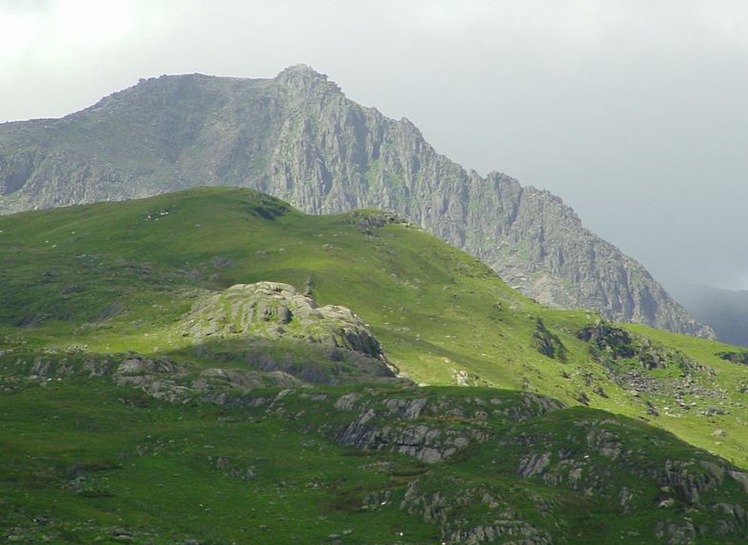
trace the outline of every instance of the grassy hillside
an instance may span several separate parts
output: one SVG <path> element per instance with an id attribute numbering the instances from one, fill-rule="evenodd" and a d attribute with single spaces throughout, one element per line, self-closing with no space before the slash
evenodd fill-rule
<path id="1" fill-rule="evenodd" d="M 0 124 L 0 214 L 95 202 L 124 200 L 201 186 L 227 186 L 256 188 L 314 214 L 345 212 L 362 208 L 392 209 L 446 241 L 481 259 L 524 293 L 568 309 L 574 306 L 599 309 L 605 315 L 708 338 L 713 332 L 693 320 L 639 264 L 585 228 L 573 210 L 549 192 L 523 186 L 508 176 L 494 172 L 483 178 L 434 151 L 411 121 L 388 119 L 372 108 L 365 108 L 346 98 L 336 84 L 307 66 L 299 65 L 288 68 L 272 79 L 227 78 L 195 74 L 154 77 L 105 98 L 89 108 L 62 118 Z"/>
<path id="2" fill-rule="evenodd" d="M 511 520 L 519 535 L 538 543 L 628 542 L 625 537 L 678 542 L 702 527 L 704 542 L 725 543 L 744 530 L 747 502 L 739 468 L 748 468 L 744 402 L 748 388 L 746 367 L 716 355 L 737 348 L 639 327 L 610 325 L 589 312 L 549 310 L 515 293 L 482 263 L 386 213 L 364 211 L 334 216 L 307 216 L 272 198 L 244 189 L 203 189 L 139 200 L 24 213 L 0 218 L 0 347 L 3 480 L 9 491 L 1 505 L 5 535 L 33 541 L 46 533 L 61 542 L 122 541 L 178 544 L 194 538 L 201 543 L 395 543 L 504 541 L 497 520 Z M 298 376 L 264 373 L 283 359 L 340 373 L 341 363 L 316 345 L 194 338 L 184 333 L 193 307 L 234 284 L 287 282 L 324 304 L 345 305 L 357 313 L 380 342 L 389 363 L 425 390 L 392 381 L 370 386 L 302 386 Z M 121 372 L 124 361 L 153 362 L 147 382 Z M 442 410 L 423 416 L 408 403 L 422 397 Z M 520 402 L 517 391 L 559 400 L 538 402 L 544 411 L 532 412 L 535 396 Z M 241 386 L 219 378 L 251 369 Z M 175 404 L 155 400 L 132 386 L 146 386 Z M 360 392 L 355 402 L 341 401 L 351 390 Z M 376 418 L 356 429 L 369 409 Z M 685 512 L 691 512 L 691 529 L 681 523 Z M 729 459 L 734 467 L 692 446 Z M 671 431 L 689 444 L 645 424 Z M 203 529 L 215 524 L 212 541 Z"/>
<path id="3" fill-rule="evenodd" d="M 421 390 L 352 389 L 260 390 L 244 396 L 245 406 L 182 405 L 157 401 L 100 380 L 77 382 L 65 380 L 8 390 L 0 397 L 0 470 L 4 490 L 0 505 L 0 534 L 10 542 L 183 544 L 188 543 L 344 543 L 348 544 L 513 542 L 520 537 L 535 543 L 688 543 L 698 535 L 698 543 L 741 543 L 745 493 L 739 481 L 726 476 L 724 463 L 642 423 L 585 408 L 544 410 L 542 401 L 514 392 L 473 388 L 429 388 Z M 383 425 L 421 427 L 458 435 L 468 446 L 446 462 L 432 464 L 393 451 L 385 440 L 381 449 L 360 449 L 336 439 L 333 430 L 354 430 L 361 409 L 374 411 Z M 423 406 L 423 413 L 399 418 L 393 407 L 409 409 Z M 448 419 L 435 415 L 442 410 L 452 414 Z"/>

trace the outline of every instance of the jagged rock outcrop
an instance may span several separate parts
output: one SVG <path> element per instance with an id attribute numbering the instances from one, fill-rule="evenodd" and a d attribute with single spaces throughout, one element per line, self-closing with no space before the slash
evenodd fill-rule
<path id="1" fill-rule="evenodd" d="M 636 397 L 645 399 L 649 415 L 658 416 L 662 410 L 665 416 L 681 416 L 686 413 L 696 414 L 708 418 L 731 409 L 724 390 L 715 381 L 715 370 L 689 357 L 679 350 L 663 345 L 643 336 L 605 322 L 601 322 L 584 328 L 577 333 L 578 337 L 588 343 L 589 354 L 593 360 L 604 366 L 610 379 Z"/>
<path id="2" fill-rule="evenodd" d="M 119 386 L 135 386 L 152 398 L 173 402 L 185 403 L 200 400 L 206 402 L 224 404 L 231 393 L 248 392 L 256 388 L 269 387 L 298 387 L 304 383 L 292 375 L 279 371 L 265 373 L 250 369 L 238 369 L 210 368 L 199 370 L 188 364 L 178 364 L 167 358 L 152 359 L 138 354 L 132 354 L 117 365 L 112 375 L 113 382 Z M 138 403 L 125 396 L 122 400 L 129 403 Z"/>
<path id="3" fill-rule="evenodd" d="M 5 372 L 37 380 L 68 376 L 101 377 L 110 376 L 117 385 L 137 387 L 156 398 L 171 401 L 199 400 L 223 403 L 228 392 L 242 392 L 269 386 L 293 387 L 307 384 L 410 384 L 409 380 L 397 377 L 397 369 L 386 358 L 381 345 L 362 320 L 347 307 L 336 305 L 319 306 L 313 298 L 302 294 L 289 284 L 265 281 L 252 284 L 237 284 L 221 292 L 203 294 L 194 304 L 164 335 L 180 340 L 173 351 L 147 355 L 134 353 L 105 355 L 88 354 L 86 346 L 53 347 L 37 353 L 22 348 L 0 350 L 0 366 Z"/>
<path id="4" fill-rule="evenodd" d="M 670 439 L 666 434 L 644 434 L 638 422 L 609 419 L 603 412 L 588 418 L 568 417 L 579 409 L 571 409 L 565 414 L 561 411 L 552 414 L 566 421 L 566 425 L 550 428 L 532 421 L 504 436 L 500 441 L 505 463 L 514 467 L 518 477 L 550 486 L 568 488 L 598 499 L 623 514 L 628 514 L 638 505 L 657 509 L 663 519 L 657 523 L 656 534 L 663 542 L 685 544 L 697 543 L 696 536 L 729 534 L 744 526 L 748 520 L 741 492 L 746 474 L 734 470 L 725 461 L 700 451 L 697 457 L 676 459 L 678 453 L 665 447 Z M 683 519 L 680 514 L 683 509 L 710 513 L 694 525 L 694 519 Z M 733 491 L 729 499 L 717 491 L 729 489 Z M 637 483 L 648 482 L 648 488 L 636 491 Z"/>
<path id="5" fill-rule="evenodd" d="M 154 77 L 104 99 L 92 107 L 61 119 L 8 123 L 0 126 L 0 213 L 86 202 L 132 198 L 201 185 L 233 185 L 255 188 L 281 198 L 310 213 L 327 213 L 369 207 L 389 209 L 488 263 L 509 283 L 546 305 L 595 308 L 613 320 L 634 321 L 689 334 L 712 336 L 711 330 L 695 322 L 638 263 L 584 228 L 574 211 L 550 193 L 523 186 L 505 174 L 493 173 L 484 178 L 437 154 L 411 122 L 390 120 L 373 108 L 364 108 L 346 98 L 337 85 L 307 66 L 293 66 L 272 79 L 247 80 L 196 75 Z"/>
<path id="6" fill-rule="evenodd" d="M 356 416 L 335 436 L 338 442 L 364 450 L 384 450 L 408 455 L 427 463 L 435 463 L 445 460 L 466 449 L 473 443 L 487 441 L 490 436 L 483 427 L 489 417 L 500 418 L 513 422 L 519 422 L 564 407 L 559 401 L 527 393 L 522 393 L 514 403 L 498 398 L 483 399 L 479 397 L 462 399 L 459 403 L 447 398 L 435 399 L 422 398 L 406 399 L 389 398 L 370 400 L 352 392 L 341 397 L 334 406 L 340 411 L 353 412 Z M 453 419 L 460 424 L 455 426 L 449 419 Z"/>
<path id="7" fill-rule="evenodd" d="M 99 359 L 82 352 L 59 352 L 34 360 L 17 353 L 3 359 L 3 371 L 31 373 L 25 388 L 59 388 L 54 376 L 72 384 L 76 373 L 90 389 L 92 377 L 111 377 L 121 386 L 139 386 L 144 392 L 122 387 L 120 402 L 137 407 L 149 407 L 153 397 L 192 406 L 205 401 L 229 410 L 198 410 L 201 426 L 212 413 L 217 427 L 259 428 L 272 431 L 275 444 L 286 445 L 294 463 L 310 458 L 318 463 L 299 478 L 276 470 L 275 460 L 229 448 L 227 440 L 200 448 L 170 439 L 172 435 L 160 433 L 132 443 L 132 456 L 174 455 L 187 451 L 190 463 L 202 460 L 218 477 L 267 489 L 270 485 L 297 493 L 309 488 L 315 501 L 329 502 L 339 494 L 340 503 L 323 503 L 323 509 L 335 508 L 339 516 L 376 512 L 387 518 L 397 510 L 434 528 L 434 538 L 428 542 L 547 544 L 598 540 L 613 543 L 742 543 L 748 524 L 748 474 L 725 460 L 685 444 L 668 433 L 636 420 L 582 407 L 567 407 L 558 401 L 529 392 L 458 388 L 378 387 L 372 384 L 349 391 L 336 388 L 315 389 L 287 377 L 287 388 L 279 380 L 274 387 L 252 391 L 258 374 L 239 369 L 203 369 L 162 357 L 135 355 Z M 331 442 L 346 445 L 366 476 L 364 485 L 341 478 L 336 466 L 319 464 L 320 456 L 340 452 Z M 77 494 L 97 489 L 90 472 L 103 469 L 99 465 L 73 466 L 62 486 Z M 199 386 L 199 380 L 229 380 L 235 387 L 225 390 L 217 384 Z M 18 524 L 13 535 L 35 535 L 26 527 Z M 402 530 L 408 536 L 408 521 L 398 517 Z"/>
<path id="8" fill-rule="evenodd" d="M 426 476 L 410 482 L 399 507 L 411 514 L 420 516 L 425 522 L 438 525 L 442 536 L 450 543 L 462 544 L 487 543 L 518 543 L 530 545 L 550 545 L 556 542 L 551 535 L 522 518 L 501 496 L 501 491 L 494 487 L 483 485 L 466 486 L 457 479 L 451 479 L 447 482 L 433 483 L 434 479 Z M 485 510 L 488 514 L 484 523 L 476 523 L 461 515 L 461 511 L 469 506 L 476 510 Z"/>
<path id="9" fill-rule="evenodd" d="M 395 378 L 395 369 L 387 361 L 380 344 L 361 319 L 348 308 L 337 305 L 319 306 L 313 298 L 299 293 L 295 287 L 288 284 L 264 281 L 253 284 L 237 284 L 219 293 L 208 295 L 194 304 L 192 310 L 183 317 L 178 327 L 182 337 L 190 340 L 199 356 L 220 360 L 243 361 L 251 367 L 266 372 L 282 372 L 312 383 L 354 382 L 366 378 L 373 381 Z"/>
<path id="10" fill-rule="evenodd" d="M 372 358 L 385 359 L 379 342 L 370 332 L 362 320 L 348 308 L 337 305 L 320 306 L 310 297 L 299 293 L 295 287 L 284 283 L 263 281 L 255 284 L 237 284 L 194 305 L 192 310 L 185 319 L 184 335 L 191 335 L 197 343 L 204 342 L 208 338 L 224 338 L 258 336 L 274 339 L 289 338 L 356 352 Z"/>
<path id="11" fill-rule="evenodd" d="M 748 477 L 725 461 L 699 450 L 686 457 L 674 445 L 672 436 L 633 420 L 613 417 L 606 413 L 580 408 L 566 408 L 556 401 L 527 393 L 518 393 L 511 399 L 477 395 L 446 398 L 421 391 L 417 395 L 397 396 L 385 394 L 351 393 L 339 397 L 333 407 L 348 415 L 348 421 L 335 436 L 336 441 L 359 449 L 404 453 L 430 465 L 475 456 L 489 473 L 513 473 L 518 479 L 557 490 L 564 488 L 631 519 L 632 534 L 620 528 L 620 542 L 638 541 L 636 533 L 647 527 L 664 543 L 695 544 L 699 535 L 716 539 L 737 534 L 748 524 L 744 498 Z M 561 504 L 532 495 L 529 499 L 543 517 L 529 521 L 515 509 L 506 485 L 497 486 L 485 480 L 473 481 L 464 475 L 447 477 L 426 471 L 410 481 L 400 502 L 400 508 L 438 527 L 443 538 L 455 543 L 509 542 L 542 544 L 556 542 L 539 520 L 560 520 L 553 514 Z M 649 518 L 638 515 L 656 509 L 656 517 Z M 373 506 L 392 497 L 379 498 L 366 503 Z M 690 517 L 681 517 L 684 511 L 694 514 Z M 465 508 L 470 508 L 470 518 L 464 515 Z"/>

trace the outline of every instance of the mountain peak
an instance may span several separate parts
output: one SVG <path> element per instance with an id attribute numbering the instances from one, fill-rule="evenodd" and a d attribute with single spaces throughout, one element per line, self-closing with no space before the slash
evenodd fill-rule
<path id="1" fill-rule="evenodd" d="M 320 85 L 324 85 L 335 89 L 340 92 L 340 88 L 334 83 L 328 80 L 328 76 L 317 71 L 308 65 L 304 64 L 297 64 L 288 67 L 282 71 L 276 76 L 275 81 L 283 85 L 300 90 L 307 90 Z"/>
<path id="2" fill-rule="evenodd" d="M 199 185 L 233 185 L 252 187 L 293 203 L 308 213 L 333 213 L 359 208 L 376 208 L 394 211 L 446 241 L 477 256 L 524 293 L 548 305 L 596 309 L 612 320 L 634 321 L 690 334 L 707 334 L 640 265 L 585 229 L 574 212 L 548 192 L 527 188 L 505 175 L 471 176 L 461 166 L 436 153 L 410 121 L 395 122 L 346 98 L 335 83 L 306 64 L 287 67 L 273 79 L 247 80 L 200 75 L 169 76 L 153 79 L 104 99 L 81 115 L 71 115 L 53 131 L 35 124 L 6 126 L 0 133 L 0 213 L 91 201 L 130 198 Z"/>
<path id="3" fill-rule="evenodd" d="M 313 76 L 322 78 L 326 80 L 327 76 L 317 71 L 312 67 L 308 65 L 303 63 L 292 65 L 287 67 L 279 73 L 278 78 L 280 78 L 285 75 L 300 74 L 308 74 Z"/>

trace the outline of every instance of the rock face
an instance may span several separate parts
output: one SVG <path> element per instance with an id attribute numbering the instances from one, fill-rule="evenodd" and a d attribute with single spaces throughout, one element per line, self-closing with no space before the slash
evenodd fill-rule
<path id="1" fill-rule="evenodd" d="M 464 397 L 458 404 L 454 399 L 420 397 L 405 399 L 392 398 L 372 399 L 356 393 L 342 395 L 335 404 L 335 409 L 356 415 L 335 437 L 336 441 L 363 450 L 374 450 L 395 452 L 408 455 L 430 464 L 447 460 L 468 448 L 471 444 L 489 441 L 485 426 L 490 416 L 512 422 L 521 422 L 565 407 L 561 402 L 529 393 L 521 393 L 510 404 L 499 398 Z"/>
<path id="2" fill-rule="evenodd" d="M 408 455 L 430 465 L 457 464 L 459 459 L 472 459 L 482 467 L 474 475 L 512 474 L 517 479 L 542 487 L 573 492 L 631 522 L 617 531 L 617 542 L 656 542 L 639 534 L 646 527 L 663 543 L 690 544 L 707 535 L 716 540 L 741 532 L 748 521 L 744 497 L 748 475 L 701 450 L 686 458 L 672 446 L 672 436 L 632 420 L 582 408 L 565 408 L 561 403 L 525 392 L 512 397 L 471 395 L 444 397 L 423 390 L 401 396 L 348 393 L 338 398 L 333 407 L 348 416 L 334 440 L 361 450 L 387 451 Z M 485 478 L 475 481 L 463 475 L 439 475 L 427 470 L 409 481 L 399 508 L 439 527 L 443 539 L 451 543 L 508 542 L 542 544 L 558 543 L 558 525 L 550 534 L 538 520 L 559 522 L 560 495 L 550 502 L 533 493 L 530 500 L 541 517 L 531 521 L 521 515 L 506 491 L 513 488 L 504 481 L 499 487 Z M 469 506 L 471 517 L 465 517 L 463 509 Z M 393 499 L 387 495 L 372 504 Z M 693 517 L 681 517 L 684 511 L 694 513 Z"/>
<path id="3" fill-rule="evenodd" d="M 2 356 L 0 385 L 6 394 L 26 388 L 59 390 L 58 380 L 92 391 L 93 379 L 112 380 L 121 387 L 118 400 L 139 410 L 156 404 L 153 398 L 187 405 L 178 414 L 204 422 L 212 415 L 223 439 L 230 429 L 259 428 L 257 438 L 270 431 L 274 436 L 272 450 L 234 448 L 225 440 L 202 447 L 172 440 L 164 432 L 146 438 L 136 429 L 128 461 L 164 452 L 175 457 L 185 452 L 190 463 L 203 459 L 221 479 L 239 480 L 249 492 L 276 487 L 319 503 L 324 514 L 334 505 L 339 518 L 371 515 L 401 524 L 405 538 L 396 542 L 469 544 L 486 543 L 550 545 L 556 543 L 660 543 L 665 544 L 744 543 L 748 524 L 748 473 L 720 458 L 682 442 L 669 433 L 637 420 L 583 407 L 571 407 L 534 393 L 480 388 L 394 386 L 390 383 L 354 388 L 313 388 L 292 376 L 268 376 L 238 367 L 206 369 L 201 365 L 132 353 L 122 356 L 59 351 L 28 357 L 33 351 Z M 64 486 L 78 494 L 97 482 L 87 472 L 104 471 L 103 464 L 58 465 L 76 469 Z M 432 526 L 434 539 L 413 539 L 407 517 Z M 608 331 L 602 339 L 620 354 L 630 344 L 622 335 Z M 313 458 L 313 471 L 291 474 L 275 468 L 292 467 Z M 340 467 L 347 468 L 360 465 L 361 480 L 341 477 Z M 388 525 L 388 535 L 377 542 L 390 542 L 394 525 Z M 320 464 L 320 455 L 333 456 L 329 465 Z M 40 536 L 22 542 L 45 542 Z M 14 532 L 27 527 L 14 522 Z M 160 414 L 164 407 L 159 404 L 152 407 Z M 24 508 L 23 520 L 32 520 Z"/>
<path id="4" fill-rule="evenodd" d="M 284 337 L 356 352 L 374 358 L 385 359 L 380 344 L 359 317 L 346 307 L 335 305 L 318 306 L 312 298 L 301 294 L 292 285 L 266 281 L 253 284 L 238 284 L 195 305 L 186 320 L 185 334 L 192 334 L 198 343 L 212 336 L 224 338 L 233 337 L 260 336 L 275 339 Z"/>
<path id="5" fill-rule="evenodd" d="M 94 106 L 61 119 L 8 123 L 0 126 L 0 213 L 80 203 L 140 197 L 200 185 L 229 185 L 255 188 L 283 199 L 309 213 L 329 213 L 371 207 L 392 210 L 452 244 L 474 254 L 495 269 L 507 282 L 543 303 L 556 306 L 594 308 L 613 320 L 633 321 L 688 334 L 712 336 L 711 330 L 694 321 L 664 290 L 642 266 L 584 228 L 573 210 L 552 194 L 522 185 L 504 174 L 492 173 L 484 178 L 437 154 L 414 125 L 405 119 L 395 121 L 347 99 L 335 84 L 305 65 L 288 68 L 273 79 L 244 80 L 200 75 L 168 76 L 142 81 L 136 86 L 105 98 Z"/>
<path id="6" fill-rule="evenodd" d="M 647 436 L 649 454 L 633 446 L 642 436 L 641 424 L 634 421 L 614 421 L 601 412 L 590 418 L 577 417 L 582 411 L 575 408 L 565 414 L 561 411 L 555 413 L 565 424 L 548 433 L 549 428 L 532 421 L 506 435 L 500 440 L 506 460 L 511 459 L 517 474 L 522 479 L 582 492 L 627 515 L 640 506 L 658 511 L 665 519 L 657 522 L 656 536 L 664 543 L 690 544 L 699 542 L 697 536 L 728 534 L 745 525 L 747 518 L 740 490 L 745 474 L 731 470 L 729 465 L 703 451 L 691 459 L 672 459 L 664 445 L 669 439 L 666 434 Z M 679 506 L 692 511 L 703 509 L 711 514 L 703 519 L 703 527 L 696 529 L 689 518 L 682 518 L 676 514 Z M 737 491 L 728 501 L 715 492 L 726 485 Z M 635 491 L 638 485 L 646 480 L 650 484 L 648 489 Z M 636 541 L 631 534 L 625 542 Z"/>
<path id="7" fill-rule="evenodd" d="M 268 373 L 283 373 L 311 383 L 338 383 L 362 380 L 376 381 L 395 378 L 394 368 L 387 362 L 379 342 L 371 333 L 361 319 L 348 308 L 336 305 L 319 306 L 311 297 L 299 293 L 296 288 L 288 284 L 265 281 L 253 284 L 239 284 L 205 298 L 194 305 L 178 326 L 182 337 L 191 338 L 195 354 L 212 359 L 243 362 L 253 369 Z"/>

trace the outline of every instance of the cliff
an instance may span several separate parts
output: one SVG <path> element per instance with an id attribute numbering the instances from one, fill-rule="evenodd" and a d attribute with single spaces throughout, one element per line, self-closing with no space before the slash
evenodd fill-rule
<path id="1" fill-rule="evenodd" d="M 481 177 L 435 152 L 412 123 L 405 119 L 396 121 L 347 99 L 338 86 L 307 66 L 293 66 L 271 79 L 220 78 L 198 74 L 152 78 L 105 98 L 92 107 L 63 118 L 0 124 L 0 213 L 107 200 L 120 200 L 204 185 L 227 185 L 256 188 L 285 200 L 307 212 L 317 214 L 372 207 L 392 210 L 457 247 L 467 250 L 493 267 L 508 283 L 549 306 L 591 308 L 614 320 L 639 322 L 656 327 L 699 336 L 714 336 L 710 329 L 696 322 L 641 265 L 584 228 L 574 211 L 552 194 L 522 185 L 500 172 Z"/>

